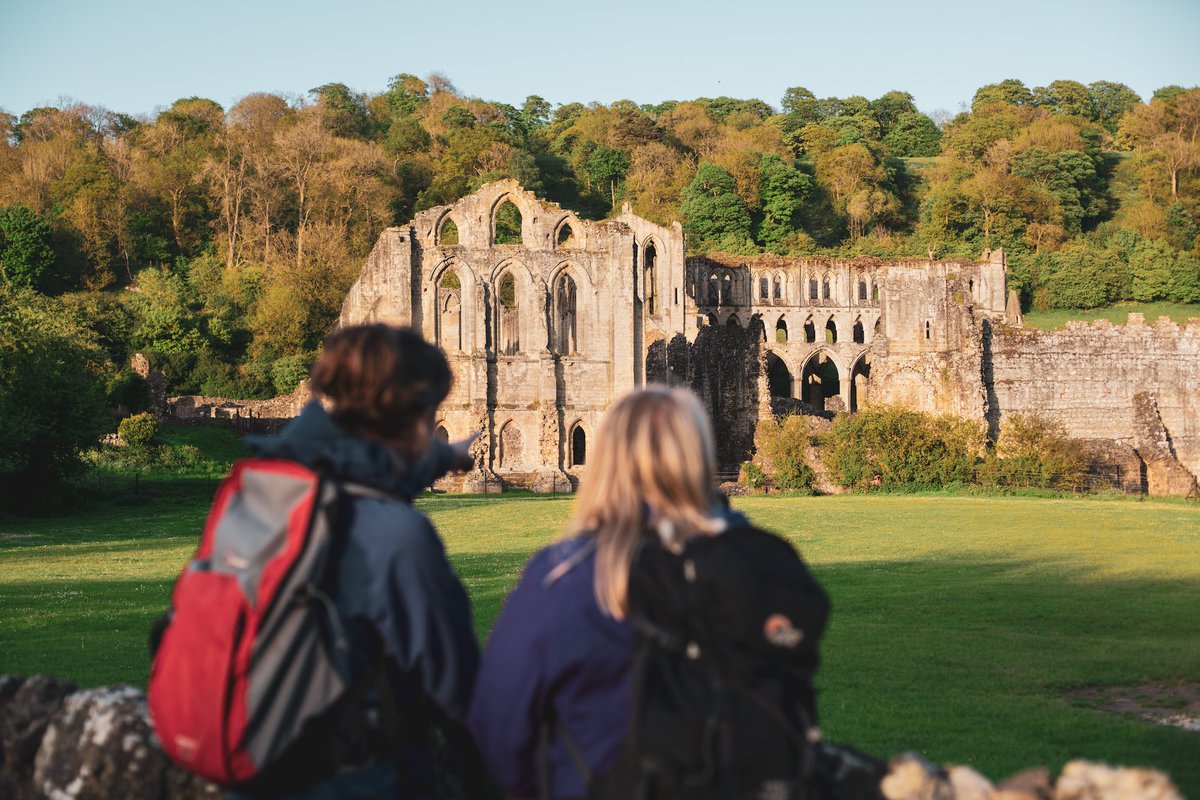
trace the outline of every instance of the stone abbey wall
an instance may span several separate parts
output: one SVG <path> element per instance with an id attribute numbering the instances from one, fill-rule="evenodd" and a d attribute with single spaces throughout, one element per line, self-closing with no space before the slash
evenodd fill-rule
<path id="1" fill-rule="evenodd" d="M 1194 475 L 1200 475 L 1200 318 L 1181 326 L 1164 317 L 1148 325 L 1140 314 L 1131 314 L 1128 323 L 1116 326 L 1106 321 L 1073 324 L 1059 331 L 1000 328 L 991 339 L 989 356 L 994 400 L 1001 427 L 1006 414 L 1040 414 L 1059 420 L 1073 438 L 1113 441 L 1136 449 L 1148 463 L 1162 457 L 1162 446 Z M 1161 426 L 1168 440 L 1160 443 L 1153 431 Z"/>
<path id="2" fill-rule="evenodd" d="M 750 454 L 757 420 L 785 410 L 828 414 L 885 403 L 986 421 L 991 436 L 1000 435 L 1006 414 L 1033 413 L 1061 422 L 1072 436 L 1113 446 L 1129 470 L 1145 472 L 1150 462 L 1183 464 L 1140 482 L 1179 488 L 1200 469 L 1200 323 L 1181 328 L 1170 323 L 1078 326 L 1054 332 L 1024 331 L 1014 299 L 1007 296 L 1004 252 L 985 252 L 979 261 L 710 255 L 686 257 L 682 226 L 663 227 L 637 217 L 628 209 L 605 221 L 588 221 L 534 196 L 511 180 L 492 183 L 455 203 L 421 212 L 409 225 L 385 230 L 345 302 L 339 324 L 376 321 L 415 326 L 446 351 L 457 380 L 438 421 L 444 435 L 457 439 L 479 429 L 478 470 L 449 487 L 482 492 L 509 485 L 568 492 L 586 468 L 587 447 L 606 409 L 619 396 L 652 380 L 694 387 L 715 419 L 720 470 L 731 474 Z"/>

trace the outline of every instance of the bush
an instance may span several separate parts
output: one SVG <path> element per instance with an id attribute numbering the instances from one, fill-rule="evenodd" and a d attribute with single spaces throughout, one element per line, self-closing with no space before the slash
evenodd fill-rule
<path id="1" fill-rule="evenodd" d="M 743 485 L 755 490 L 763 490 L 767 485 L 768 481 L 768 477 L 761 467 L 760 467 L 752 461 L 747 461 L 742 464 L 739 477 L 739 482 Z"/>
<path id="2" fill-rule="evenodd" d="M 1004 418 L 1000 436 L 991 457 L 980 471 L 981 482 L 994 486 L 1063 489 L 1072 489 L 1086 470 L 1089 461 L 1078 441 L 1068 438 L 1062 425 L 1033 415 L 1015 414 Z"/>
<path id="3" fill-rule="evenodd" d="M 131 447 L 142 448 L 150 444 L 158 435 L 161 427 L 153 415 L 147 412 L 142 412 L 122 419 L 118 427 L 118 434 L 123 441 Z"/>
<path id="4" fill-rule="evenodd" d="M 852 488 L 925 488 L 973 483 L 986 454 L 986 430 L 981 424 L 951 416 L 935 416 L 902 409 L 881 406 L 864 410 L 854 415 L 841 415 L 835 420 L 832 430 L 823 440 L 823 459 L 836 481 Z"/>
<path id="5" fill-rule="evenodd" d="M 271 380 L 277 395 L 287 395 L 294 391 L 301 381 L 307 378 L 310 366 L 315 360 L 315 354 L 309 353 L 304 353 L 281 357 L 271 366 Z"/>
<path id="6" fill-rule="evenodd" d="M 806 461 L 807 449 L 815 443 L 808 426 L 808 419 L 802 415 L 789 415 L 779 420 L 771 419 L 761 421 L 756 428 L 755 441 L 760 470 L 776 488 L 785 491 L 813 493 L 816 474 Z"/>

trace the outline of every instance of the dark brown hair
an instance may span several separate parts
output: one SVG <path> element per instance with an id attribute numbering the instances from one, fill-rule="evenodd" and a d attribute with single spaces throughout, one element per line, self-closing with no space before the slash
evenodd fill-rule
<path id="1" fill-rule="evenodd" d="M 313 390 L 332 401 L 332 418 L 349 433 L 390 440 L 403 439 L 424 413 L 440 404 L 449 393 L 453 378 L 448 362 L 440 350 L 424 340 L 418 332 L 410 328 L 398 328 L 379 323 L 347 327 L 333 333 L 326 339 L 322 354 L 309 373 Z"/>

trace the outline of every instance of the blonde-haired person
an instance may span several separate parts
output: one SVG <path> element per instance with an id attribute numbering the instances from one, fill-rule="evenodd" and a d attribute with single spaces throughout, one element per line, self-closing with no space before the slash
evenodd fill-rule
<path id="1" fill-rule="evenodd" d="M 774 770 L 790 781 L 815 714 L 811 680 L 828 609 L 827 598 L 788 543 L 753 527 L 714 491 L 715 458 L 712 431 L 702 405 L 691 391 L 653 386 L 622 397 L 608 412 L 597 435 L 566 537 L 534 555 L 503 609 L 489 638 L 467 721 L 495 781 L 514 796 L 547 798 L 618 797 L 758 797 Z M 744 678 L 760 689 L 713 693 L 713 678 L 740 686 Z M 740 733 L 734 718 L 759 730 Z"/>

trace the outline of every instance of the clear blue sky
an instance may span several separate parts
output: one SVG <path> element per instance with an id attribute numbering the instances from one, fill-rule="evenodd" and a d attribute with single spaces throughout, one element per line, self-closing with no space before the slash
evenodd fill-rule
<path id="1" fill-rule="evenodd" d="M 393 74 L 444 71 L 464 94 L 517 104 L 528 94 L 539 94 L 552 102 L 633 100 L 643 102 L 711 96 L 757 97 L 777 106 L 785 88 L 801 84 L 820 96 L 860 94 L 872 99 L 893 88 L 912 93 L 921 109 L 957 111 L 978 86 L 1014 76 L 1033 88 L 1058 78 L 1125 82 L 1146 98 L 1160 85 L 1200 85 L 1200 0 L 1001 0 L 994 2 L 926 0 L 790 1 L 745 0 L 673 2 L 612 0 L 535 2 L 480 0 L 338 0 L 323 3 L 295 0 L 0 0 L 0 107 L 15 114 L 68 97 L 132 114 L 150 113 L 180 97 L 201 95 L 227 106 L 253 90 L 299 94 L 326 82 L 342 82 L 359 91 L 380 92 Z"/>

